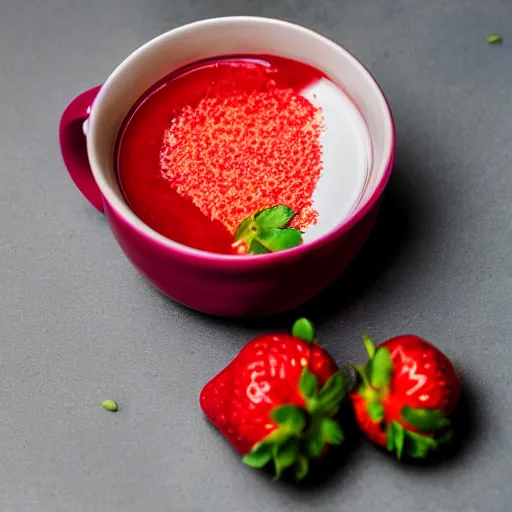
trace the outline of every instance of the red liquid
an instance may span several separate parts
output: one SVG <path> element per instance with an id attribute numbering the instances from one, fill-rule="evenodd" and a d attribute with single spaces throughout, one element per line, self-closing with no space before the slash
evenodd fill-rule
<path id="1" fill-rule="evenodd" d="M 319 71 L 307 65 L 288 59 L 266 56 L 229 57 L 200 62 L 171 74 L 144 94 L 127 117 L 118 141 L 117 158 L 117 174 L 123 193 L 132 210 L 149 226 L 163 235 L 175 241 L 194 248 L 217 253 L 232 254 L 233 235 L 220 222 L 211 220 L 189 199 L 180 196 L 161 172 L 160 153 L 164 134 L 180 111 L 187 106 L 196 107 L 204 97 L 228 96 L 234 92 L 248 92 L 264 90 L 272 79 L 278 88 L 292 88 L 296 93 L 323 76 Z"/>

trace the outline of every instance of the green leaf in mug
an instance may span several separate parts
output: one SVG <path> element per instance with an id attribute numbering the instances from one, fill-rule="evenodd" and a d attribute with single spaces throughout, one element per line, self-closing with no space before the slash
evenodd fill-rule
<path id="1" fill-rule="evenodd" d="M 251 235 L 255 231 L 256 231 L 254 223 L 254 216 L 250 216 L 240 223 L 235 233 L 235 240 L 245 239 Z"/>
<path id="2" fill-rule="evenodd" d="M 240 254 L 265 254 L 271 252 L 276 252 L 292 248 L 302 243 L 302 234 L 298 229 L 286 227 L 296 214 L 292 209 L 284 205 L 279 205 L 263 210 L 246 218 L 238 227 L 235 233 L 235 240 L 232 246 Z"/>
<path id="3" fill-rule="evenodd" d="M 267 249 L 271 252 L 276 252 L 296 247 L 302 243 L 302 233 L 298 230 L 294 228 L 285 228 L 283 229 L 274 228 L 266 230 L 262 230 L 256 238 L 257 242 Z"/>
<path id="4" fill-rule="evenodd" d="M 255 224 L 262 230 L 274 228 L 284 228 L 296 214 L 291 208 L 283 205 L 278 205 L 273 207 L 263 210 L 257 214 L 254 219 Z"/>
<path id="5" fill-rule="evenodd" d="M 254 254 L 266 254 L 270 252 L 272 252 L 271 251 L 262 245 L 256 240 L 254 240 L 251 245 L 250 252 Z"/>

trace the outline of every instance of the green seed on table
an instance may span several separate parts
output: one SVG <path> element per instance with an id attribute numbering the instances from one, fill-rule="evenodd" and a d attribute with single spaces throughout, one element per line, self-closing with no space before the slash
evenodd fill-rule
<path id="1" fill-rule="evenodd" d="M 102 405 L 106 410 L 114 412 L 118 410 L 118 408 L 117 403 L 113 400 L 109 399 L 102 401 Z"/>
<path id="2" fill-rule="evenodd" d="M 501 44 L 502 42 L 502 37 L 498 34 L 492 34 L 488 36 L 487 35 L 486 41 L 490 44 Z"/>

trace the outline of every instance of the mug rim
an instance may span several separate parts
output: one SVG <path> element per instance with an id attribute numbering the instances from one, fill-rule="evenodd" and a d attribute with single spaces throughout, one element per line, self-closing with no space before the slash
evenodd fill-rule
<path id="1" fill-rule="evenodd" d="M 160 246 L 165 250 L 170 250 L 185 258 L 192 258 L 204 265 L 216 265 L 226 268 L 264 266 L 287 263 L 304 254 L 327 245 L 340 237 L 361 221 L 370 212 L 381 196 L 388 182 L 392 170 L 396 144 L 396 135 L 393 117 L 389 103 L 378 83 L 366 67 L 351 53 L 338 43 L 315 31 L 299 24 L 275 18 L 254 16 L 227 16 L 203 19 L 180 26 L 163 33 L 140 46 L 129 55 L 117 66 L 104 83 L 92 105 L 88 125 L 89 135 L 95 128 L 95 119 L 99 108 L 111 82 L 115 80 L 116 76 L 132 65 L 132 61 L 150 47 L 173 34 L 191 30 L 198 26 L 245 21 L 259 22 L 291 27 L 306 36 L 315 38 L 342 54 L 350 61 L 353 66 L 359 69 L 371 85 L 384 106 L 386 130 L 389 136 L 389 142 L 377 170 L 379 177 L 376 185 L 371 195 L 359 203 L 345 219 L 321 236 L 291 249 L 260 255 L 234 255 L 209 252 L 182 244 L 160 234 L 140 219 L 126 202 L 121 201 L 111 189 L 102 171 L 96 163 L 91 141 L 93 137 L 87 137 L 87 149 L 93 175 L 104 199 L 109 205 L 130 227 Z"/>

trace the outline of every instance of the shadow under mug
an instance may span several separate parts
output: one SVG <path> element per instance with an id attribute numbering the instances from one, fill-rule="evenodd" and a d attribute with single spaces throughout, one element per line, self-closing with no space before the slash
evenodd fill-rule
<path id="1" fill-rule="evenodd" d="M 173 299 L 191 308 L 214 315 L 232 317 L 253 317 L 275 314 L 295 308 L 312 298 L 333 282 L 361 249 L 374 224 L 382 195 L 392 169 L 395 147 L 395 134 L 391 112 L 382 92 L 367 70 L 347 51 L 332 41 L 304 27 L 275 19 L 252 17 L 227 17 L 204 20 L 174 29 L 150 41 L 134 52 L 116 68 L 103 85 L 84 92 L 70 103 L 63 114 L 60 125 L 60 142 L 64 162 L 75 184 L 92 205 L 105 214 L 115 238 L 134 267 L 157 288 Z M 140 220 L 128 206 L 118 184 L 114 161 L 114 150 L 121 125 L 131 108 L 150 87 L 173 71 L 197 61 L 232 54 L 270 54 L 300 61 L 319 69 L 348 94 L 366 122 L 371 142 L 367 182 L 361 198 L 348 217 L 323 236 L 290 250 L 265 255 L 243 256 L 214 254 L 184 246 L 159 234 Z"/>

